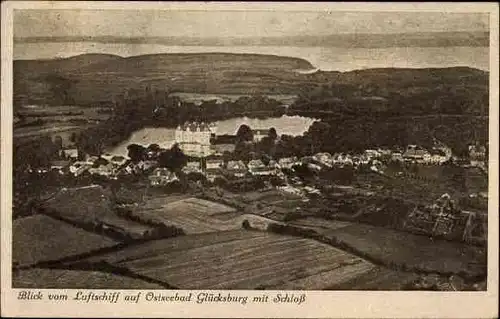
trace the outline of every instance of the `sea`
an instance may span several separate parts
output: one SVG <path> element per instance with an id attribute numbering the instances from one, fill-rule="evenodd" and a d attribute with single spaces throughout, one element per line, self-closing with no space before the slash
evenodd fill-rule
<path id="1" fill-rule="evenodd" d="M 14 48 L 14 59 L 47 59 L 62 58 L 87 53 L 102 53 L 118 55 L 124 57 L 148 54 L 171 53 L 194 53 L 213 52 L 267 54 L 300 58 L 307 60 L 317 69 L 325 71 L 338 71 L 342 72 L 370 68 L 435 68 L 459 66 L 464 66 L 489 71 L 489 47 L 420 47 L 364 48 L 312 47 L 272 46 L 172 46 L 156 44 L 134 44 L 79 42 L 66 42 L 64 43 L 15 43 Z"/>

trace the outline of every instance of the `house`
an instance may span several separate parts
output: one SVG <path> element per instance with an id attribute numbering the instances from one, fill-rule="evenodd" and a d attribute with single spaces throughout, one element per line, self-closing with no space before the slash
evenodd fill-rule
<path id="1" fill-rule="evenodd" d="M 103 154 L 99 157 L 103 158 L 109 162 L 111 161 L 111 160 L 114 156 L 114 155 L 107 153 Z"/>
<path id="2" fill-rule="evenodd" d="M 127 157 L 121 156 L 112 156 L 109 161 L 114 165 L 118 167 L 122 167 L 125 163 L 126 164 L 129 159 Z"/>
<path id="3" fill-rule="evenodd" d="M 392 154 L 392 150 L 388 149 L 378 148 L 377 151 L 380 155 L 378 156 L 390 157 Z"/>
<path id="4" fill-rule="evenodd" d="M 115 168 L 113 164 L 109 162 L 106 164 L 102 164 L 97 166 L 95 165 L 88 170 L 91 174 L 95 175 L 99 175 L 103 176 L 108 177 L 114 174 L 115 172 Z"/>
<path id="5" fill-rule="evenodd" d="M 65 172 L 69 171 L 70 162 L 68 161 L 53 161 L 52 160 L 50 169 L 54 171 L 58 171 L 60 174 L 64 174 Z"/>
<path id="6" fill-rule="evenodd" d="M 254 142 L 258 142 L 262 140 L 263 138 L 268 136 L 269 130 L 270 129 L 254 129 L 253 131 L 252 129 L 253 137 Z"/>
<path id="7" fill-rule="evenodd" d="M 276 188 L 283 192 L 299 196 L 303 196 L 304 195 L 303 191 L 298 188 L 291 186 L 279 186 Z"/>
<path id="8" fill-rule="evenodd" d="M 223 176 L 222 171 L 222 169 L 218 168 L 210 168 L 205 170 L 205 176 L 209 182 L 214 182 L 216 178 L 222 177 Z"/>
<path id="9" fill-rule="evenodd" d="M 249 170 L 254 170 L 252 169 L 258 168 L 265 167 L 264 163 L 259 159 L 257 160 L 251 160 L 247 165 Z"/>
<path id="10" fill-rule="evenodd" d="M 275 160 L 270 160 L 267 166 L 268 166 L 269 169 L 276 170 L 274 171 L 280 170 L 281 167 L 279 165 Z"/>
<path id="11" fill-rule="evenodd" d="M 270 166 L 268 164 L 267 166 L 260 160 L 251 160 L 248 165 L 248 169 L 249 171 L 252 175 L 263 176 L 271 175 L 276 174 L 277 166 L 278 165 L 275 161 L 271 161 L 269 162 Z"/>
<path id="12" fill-rule="evenodd" d="M 304 189 L 307 193 L 311 194 L 315 194 L 318 195 L 322 193 L 316 188 L 309 186 L 305 186 Z"/>
<path id="13" fill-rule="evenodd" d="M 380 152 L 379 152 L 375 150 L 374 150 L 369 149 L 364 151 L 364 155 L 370 159 L 377 158 L 381 156 Z"/>
<path id="14" fill-rule="evenodd" d="M 187 174 L 192 173 L 200 173 L 202 172 L 201 167 L 201 163 L 198 161 L 188 161 L 184 167 L 182 169 L 183 172 Z"/>
<path id="15" fill-rule="evenodd" d="M 148 178 L 151 186 L 164 186 L 169 184 L 178 180 L 177 176 L 167 168 L 156 168 L 153 172 Z"/>
<path id="16" fill-rule="evenodd" d="M 321 166 L 314 163 L 308 163 L 307 166 L 310 170 L 316 172 L 320 172 L 322 168 Z"/>
<path id="17" fill-rule="evenodd" d="M 76 161 L 78 158 L 78 149 L 76 148 L 71 148 L 67 149 L 63 149 L 62 151 L 62 155 L 67 159 L 74 160 Z"/>
<path id="18" fill-rule="evenodd" d="M 95 164 L 93 163 L 99 159 L 99 158 L 100 157 L 96 156 L 89 155 L 87 153 L 86 158 L 86 162 L 93 164 Z"/>
<path id="19" fill-rule="evenodd" d="M 370 167 L 370 170 L 379 173 L 383 173 L 383 172 L 385 168 L 382 162 L 378 160 L 373 160 Z"/>
<path id="20" fill-rule="evenodd" d="M 132 162 L 129 162 L 123 169 L 126 173 L 131 174 L 138 174 L 145 171 L 155 168 L 158 166 L 158 162 L 154 160 L 143 160 L 145 161 L 140 161 L 136 163 Z"/>
<path id="21" fill-rule="evenodd" d="M 229 161 L 226 168 L 227 172 L 232 175 L 236 177 L 243 177 L 247 174 L 248 170 L 245 164 L 241 160 L 239 161 Z"/>
<path id="22" fill-rule="evenodd" d="M 264 167 L 259 167 L 253 168 L 250 172 L 252 175 L 257 176 L 266 176 L 273 175 L 277 172 L 276 171 L 266 166 L 262 166 Z"/>
<path id="23" fill-rule="evenodd" d="M 282 168 L 286 168 L 291 169 L 294 165 L 298 164 L 298 158 L 294 156 L 295 157 L 291 157 L 281 158 L 278 162 L 279 166 Z"/>
<path id="24" fill-rule="evenodd" d="M 445 163 L 448 159 L 448 158 L 447 154 L 443 151 L 439 149 L 433 149 L 428 153 L 430 154 L 425 156 L 427 163 L 432 164 L 437 164 L 437 165 Z"/>
<path id="25" fill-rule="evenodd" d="M 403 154 L 403 156 L 404 160 L 408 161 L 421 162 L 425 162 L 429 157 L 429 152 L 423 148 L 417 145 L 408 145 L 408 146 L 406 150 Z"/>
<path id="26" fill-rule="evenodd" d="M 345 154 L 341 153 L 342 154 L 335 154 L 332 161 L 334 165 L 344 166 L 345 165 L 353 165 L 353 161 L 351 156 L 349 154 Z"/>
<path id="27" fill-rule="evenodd" d="M 78 176 L 80 175 L 91 168 L 93 164 L 85 161 L 78 161 L 71 164 L 71 165 L 69 168 L 70 173 L 74 175 L 74 176 Z"/>
<path id="28" fill-rule="evenodd" d="M 391 158 L 392 160 L 397 162 L 398 161 L 402 161 L 400 162 L 404 161 L 403 154 L 400 152 L 393 152 L 391 156 Z"/>
<path id="29" fill-rule="evenodd" d="M 263 162 L 259 159 L 257 160 L 251 160 L 248 164 L 247 166 L 249 171 L 253 174 L 254 171 L 260 170 L 267 169 Z"/>
<path id="30" fill-rule="evenodd" d="M 301 164 L 307 164 L 315 162 L 314 158 L 311 156 L 305 156 L 301 158 L 300 161 Z"/>
<path id="31" fill-rule="evenodd" d="M 313 159 L 319 163 L 324 165 L 330 167 L 333 165 L 332 155 L 328 153 L 324 152 L 322 153 L 318 153 L 313 156 Z"/>
<path id="32" fill-rule="evenodd" d="M 223 167 L 224 163 L 225 162 L 221 159 L 209 159 L 207 160 L 206 161 L 206 170 L 213 169 L 220 169 Z"/>
<path id="33" fill-rule="evenodd" d="M 487 160 L 486 155 L 487 151 L 486 147 L 482 145 L 477 144 L 475 145 L 470 145 L 469 148 L 469 154 L 470 164 L 474 166 L 476 166 L 480 165 Z"/>

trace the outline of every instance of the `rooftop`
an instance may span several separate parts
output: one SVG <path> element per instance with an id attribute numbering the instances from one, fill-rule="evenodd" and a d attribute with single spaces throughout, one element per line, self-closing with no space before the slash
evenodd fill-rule
<path id="1" fill-rule="evenodd" d="M 269 129 L 252 129 L 252 131 L 254 134 L 261 135 L 268 135 L 269 131 Z"/>
<path id="2" fill-rule="evenodd" d="M 187 122 L 177 128 L 178 130 L 189 131 L 198 131 L 198 130 L 203 132 L 210 131 L 210 126 L 208 123 L 202 122 Z"/>

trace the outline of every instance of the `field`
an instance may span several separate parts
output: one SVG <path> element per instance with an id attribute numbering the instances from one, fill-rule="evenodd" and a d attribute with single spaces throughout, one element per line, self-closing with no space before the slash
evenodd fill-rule
<path id="1" fill-rule="evenodd" d="M 178 237 L 164 240 L 153 241 L 129 247 L 117 252 L 89 258 L 86 262 L 106 262 L 114 266 L 124 268 L 136 274 L 146 277 L 183 289 L 324 289 L 359 276 L 377 267 L 355 256 L 313 240 L 253 231 L 239 230 Z"/>
<path id="2" fill-rule="evenodd" d="M 146 203 L 144 207 L 139 207 L 134 210 L 133 214 L 142 220 L 158 222 L 168 225 L 173 225 L 182 228 L 186 234 L 192 234 L 240 229 L 244 220 L 249 221 L 250 225 L 264 230 L 269 222 L 275 222 L 259 216 L 248 214 L 242 214 L 238 212 L 233 208 L 225 205 L 210 201 L 197 198 L 166 198 L 164 204 L 156 199 Z"/>
<path id="3" fill-rule="evenodd" d="M 436 166 L 415 165 L 407 168 L 395 167 L 390 167 L 385 171 L 389 177 L 380 176 L 375 174 L 360 173 L 356 174 L 356 186 L 371 185 L 373 189 L 380 187 L 376 191 L 381 195 L 397 196 L 410 201 L 429 203 L 440 197 L 442 194 L 447 193 L 454 198 L 459 198 L 472 193 L 483 192 L 487 191 L 488 187 L 488 180 L 486 175 L 476 168 L 467 168 L 450 166 L 446 165 L 440 166 Z M 405 173 L 400 176 L 394 176 L 399 172 Z"/>
<path id="4" fill-rule="evenodd" d="M 149 289 L 165 289 L 160 285 L 138 279 L 109 273 L 94 271 L 71 270 L 59 269 L 42 269 L 32 268 L 32 269 L 13 271 L 12 286 L 16 288 L 59 289 L 130 289 L 134 288 Z"/>
<path id="5" fill-rule="evenodd" d="M 35 264 L 44 261 L 55 261 L 66 257 L 79 255 L 117 244 L 114 240 L 92 233 L 83 230 L 44 215 L 36 215 L 14 220 L 13 225 L 13 249 L 12 258 L 14 263 L 20 266 L 26 266 Z"/>
<path id="6" fill-rule="evenodd" d="M 372 258 L 388 263 L 403 265 L 410 269 L 415 269 L 428 272 L 462 274 L 470 276 L 486 276 L 486 253 L 484 248 L 453 242 L 430 238 L 426 236 L 416 235 L 384 228 L 360 224 L 355 224 L 351 226 L 341 228 L 331 231 L 331 235 L 339 241 Z"/>
<path id="7" fill-rule="evenodd" d="M 305 217 L 307 218 L 302 218 L 289 223 L 290 225 L 297 226 L 305 228 L 311 228 L 321 233 L 328 233 L 332 231 L 353 225 L 353 223 L 345 221 L 327 220 L 321 218 L 311 217 Z"/>
<path id="8" fill-rule="evenodd" d="M 19 140 L 30 140 L 39 138 L 42 136 L 50 136 L 52 139 L 56 136 L 60 136 L 63 141 L 63 145 L 71 145 L 71 136 L 73 133 L 77 134 L 89 127 L 89 125 L 80 125 L 60 123 L 55 124 L 53 123 L 48 123 L 43 125 L 20 127 L 14 129 L 13 133 L 13 137 L 16 139 L 15 142 Z"/>
<path id="9" fill-rule="evenodd" d="M 72 145 L 71 136 L 77 134 L 101 121 L 105 120 L 110 117 L 108 113 L 103 112 L 103 109 L 95 107 L 61 106 L 50 106 L 34 105 L 32 106 L 18 107 L 16 110 L 16 115 L 20 120 L 15 123 L 13 133 L 15 138 L 22 141 L 34 139 L 44 135 L 49 136 L 53 139 L 56 136 L 60 136 L 63 141 L 63 145 Z"/>
<path id="10" fill-rule="evenodd" d="M 45 202 L 43 207 L 46 212 L 82 225 L 93 225 L 97 223 L 102 223 L 124 232 L 134 238 L 141 238 L 145 232 L 151 229 L 150 226 L 119 217 L 114 210 L 114 204 L 111 198 L 111 194 L 100 186 L 92 185 L 91 186 L 71 189 L 64 188 L 52 198 Z"/>
<path id="11" fill-rule="evenodd" d="M 329 289 L 336 290 L 404 290 L 407 283 L 408 283 L 418 278 L 417 274 L 409 272 L 400 272 L 391 270 L 386 268 L 378 267 L 359 276 L 343 283 L 329 287 Z"/>
<path id="12" fill-rule="evenodd" d="M 96 107 L 83 107 L 67 105 L 55 106 L 48 106 L 35 105 L 29 106 L 20 107 L 16 110 L 18 115 L 22 116 L 28 122 L 31 120 L 41 119 L 47 122 L 53 122 L 79 120 L 92 120 L 96 121 L 105 120 L 110 117 L 107 109 Z"/>
<path id="13" fill-rule="evenodd" d="M 204 101 L 216 100 L 218 103 L 227 102 L 233 102 L 237 100 L 241 97 L 247 96 L 249 95 L 235 94 L 212 94 L 194 93 L 180 92 L 178 93 L 173 93 L 172 96 L 177 96 L 183 101 L 195 103 L 201 103 Z M 274 99 L 283 103 L 288 104 L 292 104 L 296 100 L 297 96 L 288 94 L 266 94 L 265 96 L 271 99 Z"/>

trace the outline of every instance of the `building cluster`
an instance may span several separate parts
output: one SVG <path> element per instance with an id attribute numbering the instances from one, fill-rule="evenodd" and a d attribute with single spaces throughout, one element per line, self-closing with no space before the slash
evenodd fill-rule
<path id="1" fill-rule="evenodd" d="M 285 177 L 284 170 L 291 169 L 297 165 L 304 166 L 316 173 L 336 167 L 351 167 L 355 169 L 364 167 L 378 173 L 383 173 L 387 165 L 391 162 L 414 163 L 425 165 L 440 165 L 449 161 L 453 157 L 450 149 L 443 145 L 436 146 L 431 149 L 426 149 L 417 145 L 409 145 L 404 149 L 369 149 L 357 154 L 320 152 L 310 156 L 299 157 L 293 156 L 268 160 L 254 159 L 247 162 L 240 160 L 224 160 L 222 154 L 215 149 L 211 143 L 216 134 L 217 128 L 213 124 L 190 122 L 178 127 L 175 131 L 175 140 L 183 152 L 192 159 L 181 169 L 186 174 L 195 173 L 204 175 L 207 180 L 212 182 L 219 177 L 226 177 L 239 178 L 256 176 L 272 176 Z M 137 174 L 150 174 L 149 179 L 152 186 L 163 185 L 179 180 L 174 173 L 165 168 L 159 168 L 156 159 L 158 154 L 147 154 L 147 159 L 137 162 L 132 162 L 128 157 L 106 154 L 97 157 L 86 155 L 82 161 L 76 148 L 62 149 L 59 155 L 63 160 L 54 161 L 49 168 L 37 168 L 39 173 L 54 170 L 62 174 L 66 173 L 75 176 L 79 176 L 84 173 L 112 178 L 122 175 Z M 485 164 L 487 150 L 484 146 L 472 145 L 469 149 L 471 165 Z M 267 136 L 270 130 L 253 130 L 254 141 L 258 141 Z"/>
<path id="2" fill-rule="evenodd" d="M 456 203 L 449 194 L 445 193 L 431 204 L 423 207 L 415 207 L 413 211 L 408 215 L 404 226 L 406 229 L 433 236 L 440 236 L 452 239 L 459 239 L 468 242 L 484 242 L 486 239 L 486 215 L 474 212 L 459 209 Z M 482 227 L 482 231 L 477 231 L 481 229 Z"/>

